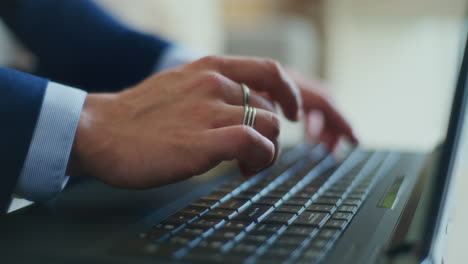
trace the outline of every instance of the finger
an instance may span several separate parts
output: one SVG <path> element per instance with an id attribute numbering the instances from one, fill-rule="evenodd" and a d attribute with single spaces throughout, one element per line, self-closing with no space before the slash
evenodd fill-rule
<path id="1" fill-rule="evenodd" d="M 327 150 L 331 153 L 335 151 L 338 145 L 340 138 L 340 134 L 335 131 L 325 128 L 320 137 L 320 141 L 326 146 Z"/>
<path id="2" fill-rule="evenodd" d="M 321 134 L 323 129 L 324 129 L 324 118 L 323 113 L 317 110 L 313 110 L 305 116 L 305 134 L 308 140 L 312 141 L 310 142 L 315 142 L 319 140 Z"/>
<path id="3" fill-rule="evenodd" d="M 281 122 L 278 116 L 274 113 L 270 111 L 262 109 L 257 109 L 254 128 L 258 132 L 269 139 L 273 142 L 279 138 L 281 126 Z M 221 113 L 219 114 L 217 119 L 213 128 L 217 128 L 242 125 L 244 117 L 245 112 L 245 108 L 242 106 L 237 106 L 225 105 L 222 111 L 217 111 Z"/>
<path id="4" fill-rule="evenodd" d="M 326 122 L 326 126 L 331 126 L 336 128 L 339 132 L 343 134 L 354 143 L 358 143 L 358 140 L 354 132 L 349 124 L 345 119 L 327 99 L 321 95 L 317 94 L 310 90 L 303 90 L 303 96 L 305 111 L 308 112 L 315 109 L 322 111 Z"/>
<path id="5" fill-rule="evenodd" d="M 226 92 L 224 99 L 226 103 L 233 105 L 240 106 L 244 106 L 244 92 L 242 86 L 239 84 L 226 78 L 226 82 L 230 83 L 225 87 L 229 87 L 230 91 Z M 272 112 L 277 113 L 277 110 L 272 100 L 266 96 L 256 91 L 250 90 L 249 99 L 249 105 Z"/>
<path id="6" fill-rule="evenodd" d="M 237 83 L 222 75 L 218 73 L 214 72 L 207 72 L 209 71 L 203 73 L 198 76 L 204 84 L 209 94 L 216 98 L 221 98 L 225 102 L 232 105 L 243 106 L 244 104 L 244 92 L 241 84 Z M 276 107 L 272 100 L 267 95 L 259 93 L 260 92 L 250 91 L 249 98 L 249 105 L 276 113 L 277 111 Z"/>
<path id="7" fill-rule="evenodd" d="M 277 114 L 278 112 L 276 105 L 270 100 L 272 99 L 268 99 L 261 95 L 255 92 L 251 92 L 250 97 L 250 101 L 249 105 L 261 109 Z"/>
<path id="8" fill-rule="evenodd" d="M 272 142 L 275 148 L 275 154 L 271 164 L 275 162 L 278 155 L 280 146 L 279 142 L 279 138 L 281 126 L 280 120 L 278 116 L 272 112 L 267 110 L 261 109 L 257 109 L 256 120 L 254 128 L 257 131 L 265 137 Z M 241 125 L 243 121 L 243 117 L 245 113 L 245 108 L 241 106 L 226 106 L 223 111 L 224 115 L 223 118 L 217 121 L 217 126 L 220 127 L 236 126 Z"/>
<path id="9" fill-rule="evenodd" d="M 223 127 L 224 128 L 213 129 L 208 132 L 207 139 L 205 143 L 211 154 L 211 159 L 220 161 L 225 160 L 231 160 L 236 159 L 247 166 L 250 170 L 259 171 L 269 165 L 273 160 L 275 151 L 273 143 L 252 128 L 241 125 L 237 126 Z"/>
<path id="10" fill-rule="evenodd" d="M 216 56 L 208 56 L 196 62 L 192 65 L 203 65 L 203 67 L 207 67 L 219 72 L 235 82 L 242 83 L 246 83 L 251 89 L 261 91 L 266 91 L 272 98 L 280 104 L 286 117 L 291 120 L 297 120 L 302 107 L 301 94 L 293 81 L 288 76 L 280 65 L 276 62 L 272 60 L 252 57 L 238 57 Z"/>

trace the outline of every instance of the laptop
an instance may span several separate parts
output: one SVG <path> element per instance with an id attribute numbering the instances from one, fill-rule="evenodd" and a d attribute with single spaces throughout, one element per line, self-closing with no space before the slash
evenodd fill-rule
<path id="1" fill-rule="evenodd" d="M 442 252 L 448 219 L 453 170 L 463 129 L 463 120 L 466 109 L 468 62 L 468 50 L 465 46 L 445 141 L 431 153 L 394 152 L 350 147 L 334 155 L 327 153 L 321 145 L 302 144 L 286 149 L 275 166 L 251 178 L 241 177 L 236 169 L 202 175 L 183 182 L 149 190 L 128 190 L 116 189 L 95 181 L 87 181 L 70 187 L 54 201 L 27 207 L 0 218 L 0 263 L 409 263 L 443 263 Z"/>

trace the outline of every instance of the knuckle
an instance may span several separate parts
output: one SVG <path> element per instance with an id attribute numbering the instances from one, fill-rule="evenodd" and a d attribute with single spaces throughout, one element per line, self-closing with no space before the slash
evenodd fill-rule
<path id="1" fill-rule="evenodd" d="M 222 91 L 222 89 L 221 89 L 224 85 L 224 78 L 221 74 L 214 72 L 205 72 L 200 75 L 199 83 L 200 82 L 202 87 L 209 90 L 210 92 L 217 93 Z"/>
<path id="2" fill-rule="evenodd" d="M 272 59 L 266 59 L 265 62 L 266 67 L 268 72 L 273 75 L 276 76 L 282 76 L 282 72 L 283 72 L 281 64 L 277 61 Z"/>
<path id="3" fill-rule="evenodd" d="M 255 144 L 255 140 L 251 130 L 252 129 L 247 126 L 242 126 L 240 129 L 240 133 L 238 133 L 238 145 L 241 151 L 242 150 L 243 150 L 254 144 Z"/>
<path id="4" fill-rule="evenodd" d="M 208 67 L 215 67 L 221 63 L 222 59 L 222 57 L 218 55 L 210 55 L 202 58 L 198 61 L 201 64 Z"/>
<path id="5" fill-rule="evenodd" d="M 273 113 L 268 114 L 270 115 L 271 133 L 272 137 L 276 139 L 277 138 L 279 137 L 281 129 L 281 121 L 278 115 L 277 115 Z"/>

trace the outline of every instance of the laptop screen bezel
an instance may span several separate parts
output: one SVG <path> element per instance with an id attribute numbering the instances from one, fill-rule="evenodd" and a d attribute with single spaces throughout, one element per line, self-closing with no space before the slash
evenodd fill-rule
<path id="1" fill-rule="evenodd" d="M 443 227 L 443 209 L 447 202 L 447 196 L 452 179 L 457 154 L 464 122 L 464 117 L 466 108 L 468 91 L 467 92 L 468 60 L 468 48 L 467 46 L 468 40 L 466 35 L 463 56 L 455 91 L 452 106 L 448 127 L 445 140 L 442 146 L 441 154 L 436 169 L 436 177 L 430 203 L 431 213 L 428 218 L 425 227 L 424 238 L 422 242 L 422 256 L 427 257 L 432 249 L 432 245 L 436 238 L 439 229 Z"/>

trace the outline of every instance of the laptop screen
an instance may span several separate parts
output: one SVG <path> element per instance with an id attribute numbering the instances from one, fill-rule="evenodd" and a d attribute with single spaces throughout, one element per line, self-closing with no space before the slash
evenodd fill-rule
<path id="1" fill-rule="evenodd" d="M 431 186 L 431 196 L 425 224 L 425 236 L 422 243 L 422 253 L 424 257 L 437 250 L 435 242 L 437 242 L 440 234 L 445 232 L 445 227 L 447 220 L 450 201 L 450 197 L 453 192 L 451 188 L 453 185 L 453 173 L 461 149 L 460 145 L 468 143 L 467 131 L 465 119 L 467 118 L 466 110 L 467 92 L 468 58 L 467 35 L 465 31 L 462 46 L 460 69 L 456 88 L 453 99 L 452 108 L 445 140 L 442 145 L 439 158 Z"/>

